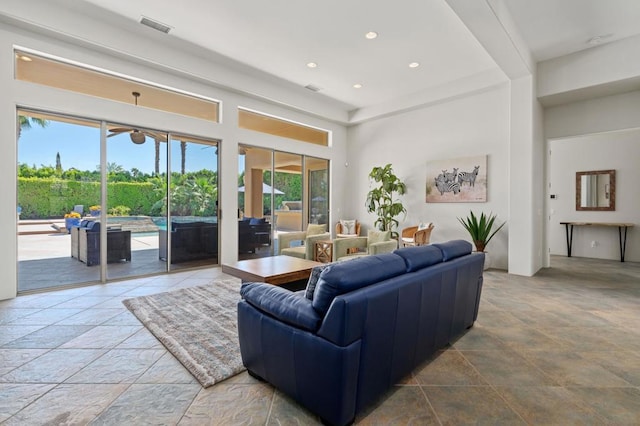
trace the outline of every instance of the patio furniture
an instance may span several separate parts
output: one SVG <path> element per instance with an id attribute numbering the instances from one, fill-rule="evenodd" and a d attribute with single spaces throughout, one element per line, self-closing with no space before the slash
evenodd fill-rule
<path id="1" fill-rule="evenodd" d="M 246 217 L 238 221 L 238 249 L 240 253 L 254 253 L 260 247 L 271 246 L 271 223 L 267 222 L 266 218 L 254 218 Z"/>
<path id="2" fill-rule="evenodd" d="M 177 222 L 171 221 L 171 264 L 176 263 L 193 260 L 197 260 L 215 258 L 218 254 L 218 223 L 200 221 L 190 222 Z M 167 231 L 163 229 L 159 229 L 159 259 L 166 261 L 168 257 L 167 242 Z"/>
<path id="3" fill-rule="evenodd" d="M 98 221 L 90 221 L 85 227 L 74 227 L 73 230 L 77 229 L 78 255 L 79 260 L 89 266 L 100 264 L 100 229 L 101 223 Z M 107 263 L 111 263 L 123 261 L 131 261 L 131 231 L 128 230 L 124 231 L 115 226 L 107 230 Z"/>

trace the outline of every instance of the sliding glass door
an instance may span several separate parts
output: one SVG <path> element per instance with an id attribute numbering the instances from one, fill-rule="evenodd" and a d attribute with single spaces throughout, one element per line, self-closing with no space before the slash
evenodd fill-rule
<path id="1" fill-rule="evenodd" d="M 308 157 L 301 155 L 244 145 L 240 147 L 238 188 L 239 250 L 239 260 L 255 257 L 269 256 L 278 252 L 277 242 L 279 233 L 296 232 L 304 231 L 309 223 L 325 224 L 328 231 L 329 209 L 329 186 L 328 179 L 329 161 L 324 159 Z M 264 227 L 256 238 L 256 234 L 249 225 L 251 223 Z"/>
<path id="2" fill-rule="evenodd" d="M 205 140 L 182 135 L 172 134 L 170 138 L 170 166 L 169 187 L 168 222 L 160 233 L 167 236 L 166 247 L 161 254 L 161 258 L 170 262 L 170 269 L 179 269 L 187 267 L 214 265 L 218 263 L 219 241 L 218 218 L 218 142 L 214 140 Z"/>
<path id="3" fill-rule="evenodd" d="M 305 157 L 305 167 L 307 179 L 307 198 L 309 207 L 308 212 L 308 223 L 319 224 L 326 224 L 328 228 L 327 230 L 330 231 L 328 220 L 329 220 L 329 161 L 324 159 L 309 157 Z"/>
<path id="4" fill-rule="evenodd" d="M 18 110 L 18 174 L 17 178 L 18 264 L 18 291 L 22 292 L 46 288 L 161 273 L 174 269 L 218 264 L 218 141 L 201 139 L 119 124 L 94 121 L 27 110 Z"/>
<path id="5" fill-rule="evenodd" d="M 269 256 L 273 255 L 273 198 L 283 193 L 273 187 L 270 175 L 273 161 L 273 154 L 271 150 L 254 147 L 242 146 L 239 149 L 238 207 L 238 256 L 240 260 L 244 259 Z"/>
<path id="6" fill-rule="evenodd" d="M 164 272 L 168 269 L 165 263 L 160 261 L 160 247 L 162 246 L 159 228 L 166 220 L 166 190 L 167 162 L 167 133 L 111 123 L 107 124 L 105 173 L 106 181 L 106 204 L 102 205 L 97 201 L 90 208 L 91 217 L 100 222 L 100 227 L 106 226 L 107 279 L 122 278 Z M 94 256 L 98 256 L 102 248 L 96 245 Z"/>
<path id="7" fill-rule="evenodd" d="M 23 292 L 100 280 L 100 269 L 85 266 L 87 253 L 84 249 L 87 240 L 78 231 L 81 220 L 90 214 L 90 206 L 101 203 L 100 162 L 100 122 L 27 110 L 17 110 L 18 125 L 17 142 L 18 149 L 17 194 L 17 215 L 18 291 Z"/>

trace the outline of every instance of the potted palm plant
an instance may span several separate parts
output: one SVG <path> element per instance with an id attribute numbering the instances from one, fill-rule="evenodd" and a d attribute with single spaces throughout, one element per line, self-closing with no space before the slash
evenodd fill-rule
<path id="1" fill-rule="evenodd" d="M 399 200 L 394 198 L 396 195 L 403 195 L 406 191 L 406 186 L 394 173 L 391 164 L 388 164 L 383 167 L 374 167 L 369 175 L 369 179 L 380 185 L 370 190 L 367 196 L 366 205 L 368 213 L 375 213 L 377 218 L 374 224 L 380 231 L 391 231 L 392 238 L 397 238 L 398 233 L 393 230 L 400 223 L 395 218 L 403 213 L 406 214 L 406 209 Z"/>
<path id="2" fill-rule="evenodd" d="M 494 231 L 493 228 L 498 215 L 493 214 L 486 215 L 483 211 L 478 218 L 471 210 L 470 215 L 465 218 L 457 218 L 469 233 L 478 252 L 485 252 L 485 248 L 493 237 L 507 222 L 504 222 L 498 226 Z"/>

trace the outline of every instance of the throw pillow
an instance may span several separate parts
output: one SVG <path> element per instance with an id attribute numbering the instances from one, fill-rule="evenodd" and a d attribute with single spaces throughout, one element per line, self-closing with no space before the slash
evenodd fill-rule
<path id="1" fill-rule="evenodd" d="M 371 244 L 379 242 L 388 241 L 390 240 L 390 231 L 386 231 L 368 230 L 368 237 L 367 244 Z"/>
<path id="2" fill-rule="evenodd" d="M 311 272 L 305 291 L 305 297 L 310 300 L 313 300 L 313 295 L 318 281 L 321 273 L 328 265 L 322 265 L 312 268 Z"/>
<path id="3" fill-rule="evenodd" d="M 307 236 L 318 235 L 326 232 L 325 229 L 326 229 L 326 225 L 322 224 L 309 224 L 308 227 L 306 234 Z"/>
<path id="4" fill-rule="evenodd" d="M 356 221 L 354 220 L 340 220 L 340 225 L 341 223 L 342 230 L 341 234 L 356 234 Z"/>
<path id="5" fill-rule="evenodd" d="M 418 226 L 418 230 L 421 230 L 429 228 L 431 224 L 430 222 L 426 222 L 426 223 L 421 222 Z"/>

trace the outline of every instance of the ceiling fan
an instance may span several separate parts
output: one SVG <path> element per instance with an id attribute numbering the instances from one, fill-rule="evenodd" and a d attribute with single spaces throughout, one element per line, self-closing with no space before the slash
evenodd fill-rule
<path id="1" fill-rule="evenodd" d="M 123 133 L 129 133 L 132 142 L 136 144 L 143 144 L 146 140 L 147 136 L 153 139 L 162 141 L 166 142 L 167 138 L 165 134 L 158 132 L 154 132 L 146 130 L 142 130 L 131 127 L 121 127 L 117 128 L 113 128 L 109 129 L 110 134 L 107 135 L 107 137 L 111 137 Z M 132 94 L 135 99 L 135 105 L 138 106 L 138 98 L 141 93 L 133 91 Z"/>
<path id="2" fill-rule="evenodd" d="M 146 130 L 142 130 L 134 128 L 126 127 L 119 128 L 115 128 L 109 129 L 110 134 L 107 135 L 107 138 L 123 133 L 130 133 L 130 137 L 132 142 L 136 144 L 143 144 L 146 140 L 147 136 L 153 139 L 156 139 L 160 141 L 166 141 L 166 135 L 159 133 Z"/>

